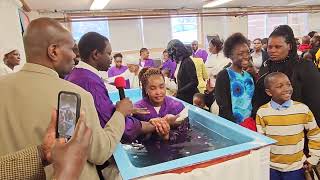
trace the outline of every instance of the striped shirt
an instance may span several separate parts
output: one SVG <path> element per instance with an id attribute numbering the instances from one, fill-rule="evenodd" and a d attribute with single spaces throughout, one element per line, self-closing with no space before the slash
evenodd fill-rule
<path id="1" fill-rule="evenodd" d="M 257 113 L 256 119 L 257 129 L 258 132 L 276 140 L 276 144 L 271 146 L 271 160 L 270 164 L 271 168 L 284 172 L 297 170 L 302 168 L 305 160 L 314 165 L 318 163 L 320 155 L 320 130 L 315 121 L 313 114 L 307 106 L 301 103 L 290 100 L 290 105 L 286 108 L 276 109 L 272 108 L 271 102 L 260 107 Z M 304 130 L 308 130 L 307 137 L 309 141 L 308 145 L 311 157 L 306 158 L 303 151 L 304 147 Z"/>

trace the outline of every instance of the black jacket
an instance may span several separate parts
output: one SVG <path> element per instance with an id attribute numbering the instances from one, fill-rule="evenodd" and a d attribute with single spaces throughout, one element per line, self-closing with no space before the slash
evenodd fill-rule
<path id="1" fill-rule="evenodd" d="M 303 103 L 307 105 L 313 113 L 318 125 L 320 124 L 320 109 L 319 111 L 320 103 L 320 73 L 312 62 L 310 61 L 287 60 L 280 63 L 275 63 L 269 60 L 268 60 L 260 70 L 259 72 L 260 76 L 256 84 L 255 91 L 253 99 L 253 115 L 255 115 L 259 107 L 265 104 L 272 99 L 265 93 L 264 80 L 267 74 L 274 72 L 283 72 L 288 76 L 291 81 L 293 88 L 293 92 L 292 99 Z"/>
<path id="2" fill-rule="evenodd" d="M 197 86 L 198 86 L 198 82 L 195 65 L 194 64 L 190 57 L 188 57 L 181 61 L 181 63 L 177 76 L 177 86 L 178 84 L 177 98 L 189 103 L 192 104 L 193 100 L 193 96 L 194 94 L 199 92 Z"/>

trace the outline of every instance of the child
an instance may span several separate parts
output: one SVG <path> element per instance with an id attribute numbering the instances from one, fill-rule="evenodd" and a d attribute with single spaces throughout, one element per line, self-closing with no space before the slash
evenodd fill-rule
<path id="1" fill-rule="evenodd" d="M 150 59 L 149 58 L 149 54 L 150 54 L 148 49 L 146 48 L 141 48 L 140 51 L 140 64 L 138 64 L 142 67 L 155 67 L 154 60 Z"/>
<path id="2" fill-rule="evenodd" d="M 164 77 L 165 81 L 166 89 L 166 93 L 171 96 L 175 96 L 177 91 L 177 85 L 174 80 L 175 79 L 171 79 L 170 76 L 170 71 L 168 69 L 164 69 L 161 71 Z"/>
<path id="3" fill-rule="evenodd" d="M 193 97 L 193 105 L 205 110 L 210 112 L 208 108 L 206 107 L 205 102 L 205 95 L 201 93 L 196 93 Z"/>
<path id="4" fill-rule="evenodd" d="M 184 121 L 188 116 L 188 111 L 181 102 L 174 99 L 170 97 L 166 96 L 166 89 L 163 75 L 161 73 L 160 69 L 154 68 L 143 68 L 139 75 L 140 83 L 141 81 L 143 99 L 137 102 L 134 106 L 138 108 L 147 108 L 150 114 L 145 114 L 135 115 L 135 117 L 141 121 L 149 122 L 155 126 L 158 134 L 152 133 L 151 139 L 159 140 L 159 137 L 170 142 L 175 142 L 179 137 L 183 137 L 187 131 L 189 126 L 188 121 Z M 165 122 L 167 122 L 168 125 L 170 125 L 170 131 L 166 133 L 161 133 L 161 129 L 166 129 L 159 124 Z"/>
<path id="5" fill-rule="evenodd" d="M 169 78 L 170 77 L 172 80 L 174 77 L 174 73 L 176 69 L 176 62 L 171 59 L 170 60 L 169 54 L 167 50 L 164 50 L 163 53 L 163 62 L 160 68 L 161 70 L 168 69 L 170 74 Z"/>
<path id="6" fill-rule="evenodd" d="M 305 105 L 299 102 L 292 101 L 291 97 L 293 90 L 290 81 L 286 75 L 280 72 L 275 72 L 266 76 L 264 83 L 266 88 L 265 90 L 268 95 L 272 97 L 270 102 L 260 107 L 257 113 L 256 119 L 257 127 L 257 131 L 273 139 L 278 140 L 276 144 L 271 146 L 270 180 L 304 180 L 304 169 L 309 170 L 313 167 L 311 165 L 318 164 L 320 153 L 319 149 L 320 145 L 320 130 L 317 125 L 313 115 L 309 108 Z M 307 131 L 308 144 L 310 155 L 308 159 L 304 154 L 304 130 Z"/>

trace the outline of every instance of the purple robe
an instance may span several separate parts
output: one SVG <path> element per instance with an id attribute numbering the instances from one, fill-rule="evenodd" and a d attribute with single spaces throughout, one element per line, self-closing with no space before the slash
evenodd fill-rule
<path id="1" fill-rule="evenodd" d="M 114 67 L 109 68 L 108 73 L 108 77 L 113 77 L 121 74 L 127 70 L 129 68 L 126 66 L 122 66 L 119 68 L 115 67 L 117 66 L 112 66 Z"/>
<path id="2" fill-rule="evenodd" d="M 208 55 L 206 51 L 202 49 L 197 49 L 197 51 L 195 52 L 193 52 L 193 57 L 200 58 L 202 58 L 204 62 L 205 63 L 207 59 Z"/>
<path id="3" fill-rule="evenodd" d="M 155 67 L 154 60 L 152 59 L 147 59 L 143 60 L 145 63 L 143 67 L 151 67 Z M 139 66 L 141 66 L 142 67 L 141 61 L 140 63 L 139 61 Z"/>
<path id="4" fill-rule="evenodd" d="M 134 107 L 141 108 L 147 108 L 150 112 L 150 114 L 146 115 L 135 115 L 133 116 L 141 121 L 143 121 L 148 122 L 150 119 L 159 117 L 163 117 L 167 115 L 168 114 L 177 115 L 185 108 L 183 104 L 179 101 L 173 99 L 173 98 L 166 96 L 158 114 L 151 103 L 148 98 L 144 98 L 134 104 Z M 183 123 L 176 128 L 170 130 L 169 141 L 171 142 L 175 142 L 178 138 L 182 138 L 187 132 L 189 128 L 189 124 L 187 119 Z M 154 133 L 151 139 L 155 140 L 153 139 L 159 140 L 159 136 Z"/>
<path id="5" fill-rule="evenodd" d="M 90 92 L 93 98 L 94 102 L 100 121 L 100 125 L 104 128 L 106 124 L 110 119 L 112 115 L 115 111 L 115 107 L 109 97 L 108 92 L 106 88 L 102 79 L 96 74 L 86 69 L 80 68 L 74 68 L 71 72 L 66 80 L 78 85 L 87 91 Z M 122 138 L 122 141 L 129 142 L 135 140 L 140 133 L 141 129 L 141 122 L 133 117 L 128 116 L 125 120 L 125 131 Z"/>
<path id="6" fill-rule="evenodd" d="M 170 59 L 169 59 L 165 62 L 164 62 L 161 69 L 163 70 L 164 69 L 168 69 L 170 73 L 170 78 L 174 79 L 172 78 L 174 78 L 174 74 L 176 69 L 176 62 L 175 62 Z"/>

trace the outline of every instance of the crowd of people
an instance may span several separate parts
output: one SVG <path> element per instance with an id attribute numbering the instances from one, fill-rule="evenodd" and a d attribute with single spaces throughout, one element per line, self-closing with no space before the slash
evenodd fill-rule
<path id="1" fill-rule="evenodd" d="M 200 48 L 197 40 L 187 45 L 176 39 L 169 41 L 163 54 L 161 65 L 157 67 L 147 48 L 140 48 L 140 58 L 126 57 L 120 53 L 112 54 L 112 45 L 108 38 L 94 32 L 89 32 L 83 35 L 76 45 L 72 35 L 57 22 L 49 18 L 39 18 L 30 23 L 23 37 L 27 63 L 16 73 L 14 69 L 20 62 L 19 50 L 13 49 L 4 50 L 0 70 L 0 122 L 0 142 L 7 145 L 0 148 L 0 164 L 6 164 L 0 168 L 0 179 L 12 178 L 43 179 L 44 176 L 60 179 L 117 179 L 109 172 L 113 162 L 111 156 L 119 142 L 129 143 L 137 140 L 143 142 L 167 141 L 173 144 L 189 130 L 188 109 L 179 101 L 175 100 L 172 96 L 243 126 L 277 140 L 276 144 L 271 146 L 270 173 L 271 180 L 299 180 L 304 179 L 305 170 L 310 171 L 312 167 L 318 164 L 320 156 L 320 108 L 320 37 L 315 31 L 302 38 L 302 43 L 298 45 L 292 30 L 288 25 L 281 25 L 275 28 L 268 38 L 252 40 L 253 44 L 241 33 L 234 33 L 224 41 L 217 37 L 210 40 L 208 51 Z M 81 96 L 81 115 L 72 138 L 67 143 L 62 139 L 55 139 L 56 127 L 56 116 L 53 107 L 57 107 L 57 98 L 60 91 L 75 92 Z M 134 104 L 126 98 L 113 105 L 108 93 L 113 90 L 114 79 L 120 76 L 126 79 L 126 88 L 141 88 L 143 98 Z M 22 164 L 26 167 L 23 172 L 16 172 L 16 164 Z M 44 172 L 44 166 L 49 166 L 49 171 Z M 20 157 L 29 156 L 23 162 Z"/>

